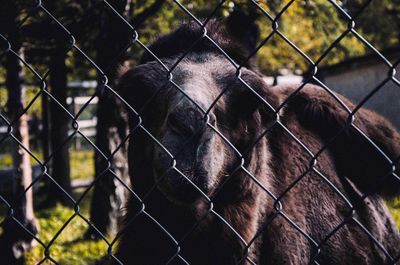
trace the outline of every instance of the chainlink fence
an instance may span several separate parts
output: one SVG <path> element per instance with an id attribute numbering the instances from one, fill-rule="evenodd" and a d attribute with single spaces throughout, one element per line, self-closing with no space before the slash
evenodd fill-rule
<path id="1" fill-rule="evenodd" d="M 124 264 L 114 256 L 119 238 L 125 231 L 121 230 L 113 236 L 109 236 L 93 222 L 89 216 L 81 211 L 82 203 L 93 191 L 97 185 L 110 176 L 113 180 L 111 187 L 119 186 L 143 206 L 133 218 L 144 217 L 160 228 L 176 250 L 165 264 L 173 264 L 177 262 L 189 264 L 181 250 L 181 244 L 193 231 L 198 223 L 182 238 L 176 238 L 146 209 L 147 197 L 141 197 L 136 193 L 134 184 L 130 184 L 113 164 L 116 155 L 120 155 L 122 149 L 126 150 L 129 137 L 137 130 L 142 130 L 159 146 L 169 152 L 147 129 L 140 120 L 129 132 L 112 146 L 112 150 L 103 150 L 92 137 L 87 136 L 80 126 L 80 117 L 92 103 L 106 94 L 109 101 L 124 105 L 134 117 L 140 111 L 134 109 L 119 95 L 115 85 L 115 64 L 124 61 L 123 55 L 133 51 L 139 53 L 147 52 L 165 70 L 167 83 L 189 97 L 174 80 L 174 70 L 191 51 L 189 48 L 170 68 L 148 48 L 149 44 L 142 41 L 140 30 L 145 21 L 135 17 L 127 19 L 125 10 L 126 2 L 122 5 L 116 1 L 91 1 L 107 15 L 108 19 L 102 21 L 109 24 L 109 28 L 99 25 L 105 31 L 125 35 L 115 43 L 104 37 L 104 46 L 113 49 L 113 58 L 95 59 L 93 50 L 81 48 L 80 43 L 86 36 L 75 36 L 76 27 L 71 31 L 66 24 L 67 19 L 48 7 L 55 5 L 41 0 L 30 3 L 23 9 L 16 8 L 15 12 L 19 20 L 13 20 L 0 34 L 0 57 L 3 71 L 21 67 L 27 76 L 32 79 L 31 87 L 35 87 L 35 92 L 28 102 L 21 102 L 22 92 L 8 93 L 8 100 L 14 99 L 21 104 L 15 107 L 15 113 L 10 114 L 12 107 L 8 106 L 8 113 L 0 112 L 1 126 L 6 129 L 0 136 L 0 149 L 6 150 L 6 145 L 27 154 L 39 173 L 18 189 L 11 185 L 3 189 L 12 195 L 0 195 L 0 200 L 3 205 L 2 225 L 4 234 L 24 234 L 18 238 L 23 241 L 32 240 L 41 253 L 41 260 L 35 262 L 39 264 L 60 264 L 55 255 L 54 246 L 62 233 L 77 219 L 82 220 L 91 232 L 92 236 L 106 245 L 104 252 L 99 252 L 98 260 L 109 258 L 118 264 Z M 270 24 L 270 33 L 262 38 L 245 62 L 237 63 L 211 38 L 205 27 L 216 15 L 224 5 L 231 5 L 232 1 L 221 1 L 209 12 L 200 19 L 190 10 L 190 4 L 185 4 L 180 1 L 170 1 L 158 1 L 147 12 L 157 11 L 157 5 L 178 8 L 186 17 L 186 21 L 194 21 L 204 32 L 193 44 L 201 40 L 206 40 L 220 51 L 220 55 L 225 57 L 236 70 L 237 80 L 256 93 L 241 77 L 242 67 L 275 38 L 283 42 L 305 62 L 309 71 L 304 76 L 303 82 L 294 90 L 293 95 L 299 93 L 307 83 L 317 84 L 332 98 L 347 111 L 348 115 L 346 126 L 340 132 L 350 129 L 359 132 L 357 137 L 365 139 L 369 143 L 393 166 L 391 172 L 382 172 L 383 180 L 390 176 L 400 180 L 396 172 L 396 164 L 400 158 L 392 161 L 355 123 L 358 111 L 388 83 L 394 84 L 400 90 L 400 82 L 396 74 L 396 68 L 400 62 L 400 57 L 395 61 L 388 59 L 357 31 L 357 19 L 373 1 L 365 1 L 356 12 L 349 13 L 338 1 L 326 1 L 333 12 L 341 17 L 345 26 L 343 30 L 318 57 L 312 58 L 285 35 L 280 27 L 281 18 L 299 1 L 288 1 L 276 12 L 269 11 L 262 2 L 250 0 L 246 2 L 246 8 L 261 15 L 260 23 Z M 317 167 L 319 156 L 323 153 L 339 134 L 330 139 L 319 151 L 313 152 L 279 119 L 281 110 L 287 104 L 291 96 L 275 109 L 265 101 L 266 107 L 272 110 L 276 117 L 270 128 L 279 127 L 310 156 L 306 171 L 300 176 L 294 178 L 293 183 L 280 194 L 274 194 L 266 187 L 241 163 L 231 175 L 239 171 L 244 172 L 273 202 L 275 208 L 272 220 L 279 217 L 283 218 L 310 244 L 311 250 L 309 264 L 318 264 L 318 258 L 326 242 L 331 238 L 344 226 L 349 224 L 359 227 L 368 237 L 374 246 L 387 257 L 391 264 L 399 264 L 400 257 L 386 249 L 384 245 L 355 216 L 358 210 L 334 184 Z M 91 95 L 74 112 L 58 98 L 59 94 L 54 93 L 48 88 L 53 68 L 39 69 L 25 59 L 21 52 L 21 41 L 12 34 L 20 31 L 19 35 L 30 34 L 20 29 L 40 17 L 53 26 L 44 30 L 54 34 L 55 44 L 61 46 L 61 53 L 80 57 L 88 71 L 97 72 L 97 88 L 89 91 Z M 367 51 L 376 55 L 380 63 L 384 65 L 387 74 L 377 86 L 366 94 L 354 109 L 349 109 L 324 82 L 319 79 L 318 71 L 321 64 L 339 44 L 345 38 L 350 36 L 355 39 L 365 47 Z M 310 171 L 316 173 L 347 206 L 348 216 L 321 240 L 316 240 L 290 217 L 281 199 L 293 190 Z M 40 104 L 39 100 L 52 102 L 65 115 L 70 127 L 68 134 L 59 147 L 49 150 L 45 156 L 39 155 L 30 148 L 29 142 L 23 140 L 22 121 L 32 106 Z M 97 170 L 93 179 L 78 196 L 73 195 L 71 190 L 66 189 L 50 171 L 50 165 L 59 157 L 55 154 L 65 146 L 70 144 L 78 137 L 94 152 L 97 160 L 102 160 L 105 166 L 102 170 Z M 27 223 L 21 209 L 30 203 L 26 196 L 33 191 L 33 199 L 36 200 L 36 188 L 41 185 L 50 185 L 64 195 L 63 202 L 73 209 L 71 215 L 61 225 L 55 234 L 47 235 L 45 240 Z M 196 187 L 209 205 L 205 214 L 220 220 L 245 246 L 243 254 L 235 263 L 240 264 L 246 260 L 249 264 L 257 264 L 247 256 L 250 247 L 262 234 L 266 227 L 257 232 L 252 240 L 246 242 L 238 231 L 215 210 L 212 198 L 203 193 L 200 188 Z M 245 158 L 208 119 L 206 125 L 224 141 L 238 156 L 242 162 Z M 98 14 L 92 11 L 87 11 L 89 20 Z M 122 34 L 112 27 L 117 25 L 125 29 Z M 17 174 L 19 183 L 23 183 L 23 174 Z M 99 43 L 88 47 L 99 50 Z M 174 163 L 169 170 L 179 170 Z M 269 132 L 265 131 L 253 145 Z M 111 106 L 106 112 L 113 112 L 115 106 Z M 208 118 L 208 110 L 203 112 L 204 118 Z M 368 199 L 368 195 L 362 195 L 361 201 Z M 67 62 L 74 67 L 75 61 L 71 60 Z M 33 38 L 40 38 L 39 30 Z M 90 241 L 85 241 L 90 250 Z M 126 211 L 121 208 L 120 215 Z M 12 85 L 6 81 L 5 86 Z M 114 42 L 119 36 L 114 36 Z M 135 220 L 128 220 L 129 224 Z"/>

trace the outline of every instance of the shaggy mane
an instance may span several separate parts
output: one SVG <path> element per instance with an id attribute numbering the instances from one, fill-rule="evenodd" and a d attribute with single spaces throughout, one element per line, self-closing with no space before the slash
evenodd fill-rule
<path id="1" fill-rule="evenodd" d="M 229 33 L 229 29 L 219 21 L 214 19 L 209 21 L 206 25 L 206 35 L 213 40 L 211 41 L 205 36 L 203 36 L 204 30 L 199 24 L 193 21 L 182 25 L 170 34 L 162 36 L 149 46 L 149 49 L 159 58 L 166 58 L 185 53 L 189 50 L 193 53 L 209 53 L 224 54 L 216 47 L 215 43 L 237 63 L 251 69 L 255 68 L 253 60 L 247 60 L 250 53 L 233 35 Z M 156 59 L 147 50 L 143 55 L 140 63 L 142 64 Z"/>

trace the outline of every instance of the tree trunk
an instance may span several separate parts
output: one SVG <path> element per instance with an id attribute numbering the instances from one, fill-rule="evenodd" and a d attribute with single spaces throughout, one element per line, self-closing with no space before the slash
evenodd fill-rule
<path id="1" fill-rule="evenodd" d="M 49 123 L 50 123 L 49 118 L 49 102 L 48 97 L 45 93 L 41 93 L 41 105 L 42 113 L 41 117 L 42 125 L 42 129 L 40 137 L 41 142 L 42 146 L 42 151 L 44 160 L 47 160 L 51 151 L 50 152 L 49 135 L 49 130 L 50 132 Z"/>
<path id="2" fill-rule="evenodd" d="M 64 191 L 50 181 L 48 190 L 49 198 L 52 203 L 60 202 L 67 205 L 71 204 L 71 200 L 67 197 L 66 193 L 72 194 L 70 175 L 70 168 L 69 151 L 70 141 L 66 142 L 68 135 L 69 125 L 72 121 L 59 104 L 52 100 L 50 102 L 50 125 L 51 155 L 53 155 L 51 162 L 52 168 L 51 175 L 54 179 L 64 190 Z M 65 51 L 61 45 L 55 47 L 51 54 L 50 61 L 50 79 L 51 93 L 54 97 L 62 106 L 67 107 L 67 72 Z"/>
<path id="3" fill-rule="evenodd" d="M 32 170 L 30 160 L 30 156 L 23 148 L 29 149 L 29 141 L 28 118 L 27 114 L 23 112 L 24 92 L 22 88 L 22 70 L 21 63 L 16 55 L 9 52 L 6 57 L 5 67 L 7 72 L 6 77 L 6 85 L 8 92 L 8 98 L 7 107 L 9 120 L 12 125 L 12 133 L 15 138 L 20 144 L 15 141 L 12 142 L 12 151 L 14 174 L 14 178 L 12 190 L 12 196 L 9 200 L 12 210 L 10 210 L 10 217 L 3 225 L 4 231 L 0 238 L 1 263 L 8 264 L 23 264 L 24 260 L 24 252 L 33 246 L 34 242 L 29 232 L 36 236 L 38 232 L 38 223 L 34 215 L 32 187 L 25 191 L 32 182 Z M 5 22 L 0 30 L 8 33 L 7 36 L 13 50 L 21 57 L 23 57 L 19 35 L 18 28 L 16 28 L 17 13 L 14 1 L 5 1 L 2 5 L 2 11 L 0 15 Z"/>
<path id="4" fill-rule="evenodd" d="M 99 73 L 97 93 L 99 97 L 99 101 L 97 107 L 97 119 L 95 144 L 110 161 L 110 168 L 124 182 L 129 183 L 127 168 L 127 154 L 126 147 L 123 146 L 117 154 L 111 157 L 112 153 L 126 136 L 127 128 L 122 115 L 121 107 L 117 104 L 116 100 L 102 83 L 103 75 Z M 126 200 L 126 190 L 108 169 L 109 161 L 97 152 L 95 152 L 95 170 L 96 182 L 94 188 L 90 211 L 90 219 L 99 231 L 104 234 L 112 234 L 116 232 L 119 218 L 121 215 L 121 208 L 124 204 Z M 98 37 L 97 56 L 97 62 L 101 69 L 106 73 L 109 85 L 113 86 L 115 79 L 117 66 L 120 62 L 120 58 L 116 58 L 124 47 L 129 43 L 129 32 L 125 29 L 116 15 L 103 10 L 101 14 L 100 21 L 101 29 Z M 115 1 L 108 1 L 119 13 L 125 13 L 128 7 L 127 0 L 123 1 Z M 90 228 L 87 233 L 88 237 L 98 238 L 99 234 L 94 229 Z"/>
<path id="5" fill-rule="evenodd" d="M 91 220 L 98 230 L 104 234 L 115 232 L 116 225 L 121 214 L 120 207 L 124 206 L 127 190 L 109 171 L 105 171 L 108 166 L 108 161 L 99 154 L 95 153 L 95 171 L 97 179 L 94 190 L 90 214 Z M 124 54 L 122 51 L 129 41 L 133 34 L 124 24 L 119 17 L 111 12 L 105 12 L 103 11 L 100 20 L 101 29 L 98 37 L 97 56 L 97 63 L 107 76 L 109 85 L 113 86 L 115 79 L 118 65 L 122 63 L 124 59 Z M 126 118 L 122 114 L 124 109 L 102 84 L 103 77 L 100 73 L 98 90 L 99 100 L 97 114 L 98 119 L 97 124 L 96 146 L 109 158 L 122 139 L 126 138 L 127 128 L 127 123 Z M 120 179 L 129 185 L 129 181 L 127 163 L 127 147 L 123 146 L 110 160 L 112 169 Z M 161 7 L 165 0 L 155 0 L 151 5 L 136 16 L 131 20 L 135 27 L 143 22 L 149 17 L 154 15 Z M 108 2 L 120 13 L 128 17 L 129 9 L 131 5 L 131 0 L 120 1 L 114 0 Z M 87 235 L 93 237 L 99 237 L 98 233 L 90 228 Z"/>

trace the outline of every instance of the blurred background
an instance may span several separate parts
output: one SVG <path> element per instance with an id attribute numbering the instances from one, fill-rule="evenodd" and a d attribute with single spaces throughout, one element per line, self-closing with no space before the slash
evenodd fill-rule
<path id="1" fill-rule="evenodd" d="M 128 193 L 124 183 L 129 183 L 126 165 L 127 132 L 126 117 L 118 101 L 108 87 L 113 88 L 120 67 L 131 67 L 137 64 L 146 46 L 158 37 L 193 19 L 183 8 L 199 19 L 211 16 L 225 20 L 238 11 L 246 17 L 245 22 L 257 24 L 255 43 L 258 68 L 269 84 L 286 84 L 306 81 L 315 82 L 310 76 L 318 69 L 316 77 L 328 87 L 350 98 L 357 103 L 380 112 L 400 128 L 400 86 L 391 77 L 399 78 L 400 66 L 400 0 L 374 0 L 331 1 L 321 0 L 289 1 L 276 0 L 256 1 L 224 1 L 208 0 L 186 1 L 148 0 L 72 0 L 44 1 L 0 0 L 0 198 L 1 246 L 10 246 L 19 264 L 92 264 L 107 253 L 110 241 L 114 238 Z M 400 202 L 396 200 L 390 203 L 391 210 L 400 227 Z M 240 23 L 236 30 L 243 30 Z"/>

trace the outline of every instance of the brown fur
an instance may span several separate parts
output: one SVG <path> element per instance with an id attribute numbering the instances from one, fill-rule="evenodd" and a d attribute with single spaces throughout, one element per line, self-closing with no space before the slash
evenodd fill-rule
<path id="1" fill-rule="evenodd" d="M 140 111 L 140 118 L 131 111 L 130 121 L 132 132 L 129 154 L 130 176 L 136 196 L 129 203 L 124 227 L 116 256 L 124 264 L 167 264 L 223 264 L 307 264 L 314 259 L 320 264 L 388 264 L 400 255 L 400 236 L 381 196 L 391 197 L 399 194 L 400 183 L 395 174 L 399 174 L 399 162 L 394 172 L 391 165 L 355 128 L 347 127 L 348 113 L 321 87 L 307 85 L 293 95 L 297 87 L 268 87 L 249 64 L 249 69 L 243 68 L 242 77 L 260 96 L 275 108 L 290 96 L 289 100 L 280 111 L 280 125 L 275 119 L 275 115 L 266 105 L 235 77 L 235 69 L 210 46 L 200 43 L 198 47 L 183 60 L 173 73 L 173 79 L 196 103 L 189 101 L 167 81 L 167 74 L 158 64 L 145 56 L 142 65 L 126 73 L 120 80 L 120 93 L 135 110 Z M 400 136 L 390 123 L 375 113 L 362 109 L 355 114 L 354 124 L 395 162 L 400 153 Z M 182 50 L 166 49 L 177 36 L 173 33 L 162 39 L 152 47 L 167 66 L 172 66 Z M 177 168 L 188 176 L 188 181 L 171 169 L 171 159 L 154 141 L 148 132 L 171 152 L 177 152 L 174 157 Z M 209 112 L 209 124 L 204 123 L 198 106 L 206 108 L 227 87 L 229 87 Z M 212 125 L 243 154 L 243 161 L 215 131 Z M 314 155 L 324 148 L 312 166 L 313 158 L 292 136 L 297 137 Z M 197 27 L 191 24 L 178 31 L 178 37 L 184 40 L 185 31 Z M 230 45 L 225 36 L 216 36 L 222 40 L 221 45 Z M 189 182 L 195 183 L 206 196 L 201 195 Z M 352 109 L 354 105 L 342 97 L 345 104 Z M 368 230 L 378 242 L 373 241 L 364 230 Z M 368 195 L 366 199 L 360 199 L 364 194 Z M 380 246 L 388 250 L 386 255 Z"/>

